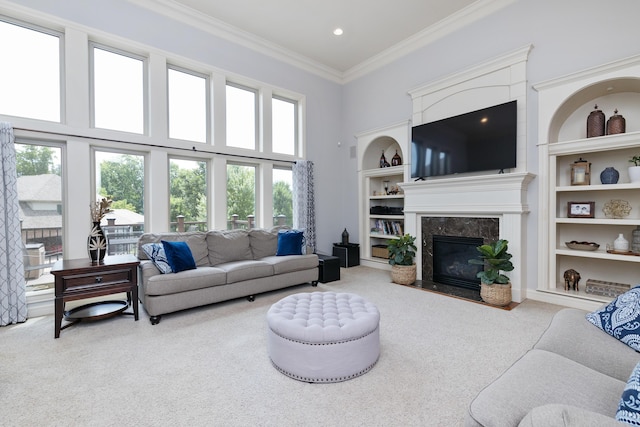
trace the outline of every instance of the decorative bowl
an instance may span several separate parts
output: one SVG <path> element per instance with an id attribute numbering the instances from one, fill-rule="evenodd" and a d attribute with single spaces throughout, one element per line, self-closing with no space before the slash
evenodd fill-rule
<path id="1" fill-rule="evenodd" d="M 565 242 L 566 246 L 571 249 L 576 250 L 590 251 L 594 251 L 598 249 L 600 245 L 594 242 L 585 242 L 587 241 L 580 242 L 576 241 L 573 241 L 569 242 Z"/>

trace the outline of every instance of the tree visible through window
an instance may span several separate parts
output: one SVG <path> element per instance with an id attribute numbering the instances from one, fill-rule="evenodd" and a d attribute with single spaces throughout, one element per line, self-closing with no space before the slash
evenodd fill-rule
<path id="1" fill-rule="evenodd" d="M 279 169 L 273 168 L 273 203 L 274 225 L 286 225 L 293 226 L 292 209 L 293 211 L 292 192 L 292 173 L 291 169 Z"/>
<path id="2" fill-rule="evenodd" d="M 206 162 L 201 161 L 170 159 L 170 220 L 172 224 L 177 223 L 179 215 L 184 216 L 185 226 L 185 231 L 196 230 L 203 231 L 207 230 L 207 173 Z"/>
<path id="3" fill-rule="evenodd" d="M 251 215 L 255 215 L 256 187 L 256 180 L 255 182 L 256 171 L 255 167 L 243 165 L 229 164 L 227 167 L 227 198 L 228 228 L 247 228 L 247 218 Z M 237 215 L 237 219 L 242 222 L 233 224 L 233 215 Z"/>

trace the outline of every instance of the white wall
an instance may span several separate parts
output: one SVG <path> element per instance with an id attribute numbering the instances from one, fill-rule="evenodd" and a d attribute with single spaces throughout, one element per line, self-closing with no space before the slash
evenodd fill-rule
<path id="1" fill-rule="evenodd" d="M 342 138 L 349 146 L 356 146 L 354 135 L 370 129 L 377 128 L 412 118 L 412 104 L 407 91 L 529 44 L 534 46 L 529 56 L 527 107 L 528 171 L 537 174 L 537 118 L 538 114 L 537 93 L 530 86 L 535 83 L 640 53 L 640 26 L 636 23 L 640 12 L 640 3 L 635 0 L 622 0 L 611 4 L 593 0 L 518 0 L 513 4 L 486 18 L 468 26 L 359 79 L 344 85 L 343 103 Z M 527 287 L 533 289 L 537 288 L 537 255 L 538 185 L 536 178 L 529 186 L 528 201 L 531 211 L 527 221 L 528 266 Z M 344 217 L 357 216 L 358 201 L 353 198 L 357 191 L 356 159 L 346 159 L 347 183 L 343 188 Z"/>

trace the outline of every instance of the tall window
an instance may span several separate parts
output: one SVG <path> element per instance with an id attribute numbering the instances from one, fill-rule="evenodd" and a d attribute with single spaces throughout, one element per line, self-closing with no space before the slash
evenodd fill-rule
<path id="1" fill-rule="evenodd" d="M 207 231 L 207 163 L 203 161 L 175 159 L 170 159 L 170 213 L 171 229 L 181 231 Z M 182 216 L 184 221 L 184 229 L 178 229 L 178 216 Z"/>
<path id="2" fill-rule="evenodd" d="M 37 291 L 52 288 L 54 281 L 53 277 L 49 272 L 51 267 L 57 260 L 62 259 L 63 249 L 63 227 L 61 165 L 61 148 L 39 144 L 15 143 L 18 175 L 17 185 L 20 210 L 22 243 L 24 248 L 24 260 L 27 291 Z"/>
<path id="3" fill-rule="evenodd" d="M 273 152 L 292 155 L 296 155 L 297 139 L 297 102 L 283 98 L 275 97 L 272 100 L 272 142 Z"/>
<path id="4" fill-rule="evenodd" d="M 168 68 L 168 101 L 169 123 L 169 137 L 204 143 L 207 142 L 208 92 L 208 81 L 206 77 L 174 68 Z"/>
<path id="5" fill-rule="evenodd" d="M 145 133 L 145 59 L 130 54 L 118 53 L 92 44 L 91 52 L 92 60 L 92 67 L 93 123 L 96 128 L 110 129 L 141 134 Z"/>
<path id="6" fill-rule="evenodd" d="M 113 200 L 112 207 L 113 211 L 105 216 L 101 222 L 107 238 L 107 250 L 109 255 L 130 253 L 137 254 L 137 240 L 144 230 L 144 157 L 141 155 L 95 151 L 95 167 L 96 199 L 105 197 Z"/>
<path id="7" fill-rule="evenodd" d="M 0 68 L 0 114 L 24 117 L 57 122 L 61 121 L 60 112 L 60 95 L 61 91 L 60 64 L 60 53 L 61 49 L 60 36 L 34 27 L 28 28 L 0 20 L 0 40 L 2 40 L 2 64 Z"/>
<path id="8" fill-rule="evenodd" d="M 292 169 L 287 169 L 273 168 L 273 205 L 274 225 L 284 225 L 293 226 L 293 222 L 292 213 L 293 209 L 292 192 Z"/>
<path id="9" fill-rule="evenodd" d="M 227 164 L 227 208 L 228 228 L 250 228 L 252 224 L 255 224 L 254 220 L 256 201 L 256 167 L 247 165 Z"/>
<path id="10" fill-rule="evenodd" d="M 228 83 L 226 87 L 226 142 L 227 146 L 255 150 L 257 137 L 256 129 L 257 117 L 257 92 L 245 87 L 234 85 Z"/>

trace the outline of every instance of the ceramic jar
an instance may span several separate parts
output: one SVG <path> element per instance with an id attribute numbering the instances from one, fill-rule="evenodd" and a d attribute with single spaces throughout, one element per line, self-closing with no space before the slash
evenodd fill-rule
<path id="1" fill-rule="evenodd" d="M 618 115 L 618 110 L 616 109 L 613 116 L 611 116 L 607 122 L 607 134 L 609 135 L 616 134 L 625 133 L 626 127 L 626 120 L 622 115 Z"/>
<path id="2" fill-rule="evenodd" d="M 611 167 L 607 167 L 602 171 L 600 175 L 600 179 L 602 184 L 614 184 L 618 183 L 619 177 L 619 173 L 615 168 Z"/>
<path id="3" fill-rule="evenodd" d="M 614 242 L 614 250 L 616 251 L 625 252 L 629 250 L 629 244 L 628 240 L 625 239 L 622 233 L 620 233 L 618 237 Z"/>
<path id="4" fill-rule="evenodd" d="M 635 253 L 640 253 L 640 226 L 637 226 L 637 228 L 633 230 L 632 234 L 631 251 Z"/>
<path id="5" fill-rule="evenodd" d="M 595 105 L 594 110 L 589 115 L 587 119 L 587 138 L 596 137 L 605 135 L 605 116 L 603 112 Z"/>

